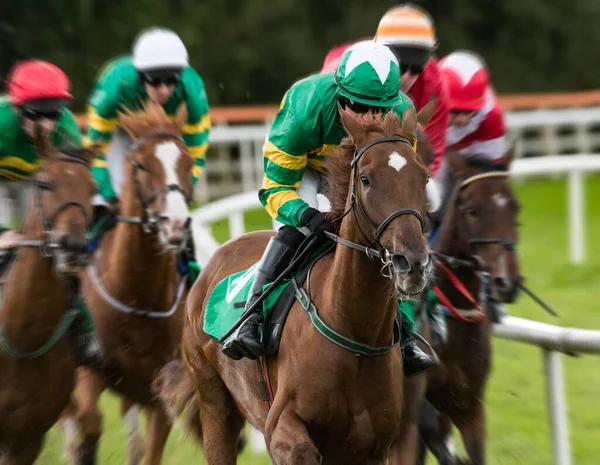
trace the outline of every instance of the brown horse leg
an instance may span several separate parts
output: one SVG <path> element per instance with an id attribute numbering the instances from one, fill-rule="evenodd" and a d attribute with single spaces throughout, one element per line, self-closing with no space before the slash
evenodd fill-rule
<path id="1" fill-rule="evenodd" d="M 202 437 L 205 457 L 208 464 L 233 465 L 237 464 L 238 443 L 244 422 L 244 418 L 241 414 L 225 385 L 204 354 L 200 353 L 194 357 L 193 365 L 188 361 L 188 365 L 191 369 L 191 377 L 195 390 L 195 395 L 199 409 L 200 427 L 194 426 L 197 436 Z"/>
<path id="2" fill-rule="evenodd" d="M 277 417 L 270 415 L 267 420 L 265 435 L 268 449 L 275 465 L 320 465 L 322 461 L 321 454 L 310 438 L 305 425 L 299 417 L 292 410 L 285 410 Z"/>
<path id="3" fill-rule="evenodd" d="M 482 399 L 478 399 L 476 405 L 470 410 L 466 412 L 454 421 L 461 433 L 464 445 L 470 460 L 470 465 L 485 465 L 485 435 L 486 433 L 485 410 Z"/>
<path id="4" fill-rule="evenodd" d="M 144 440 L 141 435 L 140 430 L 140 416 L 141 410 L 140 406 L 128 398 L 121 398 L 121 414 L 125 421 L 125 424 L 128 432 L 126 465 L 136 465 L 140 463 L 143 457 L 145 448 Z"/>
<path id="5" fill-rule="evenodd" d="M 32 465 L 36 460 L 42 448 L 44 438 L 43 436 L 38 438 L 29 438 L 25 444 L 21 444 L 13 448 L 9 448 L 8 450 L 2 450 L 0 453 L 0 465 Z"/>
<path id="6" fill-rule="evenodd" d="M 172 424 L 165 411 L 160 405 L 151 409 L 149 420 L 149 427 L 147 435 L 148 441 L 148 445 L 145 456 L 144 465 L 160 465 L 167 439 L 171 430 Z"/>
<path id="7" fill-rule="evenodd" d="M 98 442 L 102 433 L 102 415 L 98 407 L 98 403 L 100 396 L 105 388 L 105 383 L 103 378 L 95 372 L 87 369 L 80 369 L 78 372 L 78 381 L 77 390 L 79 407 L 77 413 L 77 419 L 81 441 L 78 450 L 78 465 L 92 465 L 96 464 L 96 458 Z"/>

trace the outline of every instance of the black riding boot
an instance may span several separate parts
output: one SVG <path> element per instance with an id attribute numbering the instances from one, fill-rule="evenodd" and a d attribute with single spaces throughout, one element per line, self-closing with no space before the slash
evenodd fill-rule
<path id="1" fill-rule="evenodd" d="M 413 336 L 408 330 L 405 324 L 401 324 L 401 335 L 403 355 L 403 369 L 405 377 L 410 377 L 418 374 L 429 368 L 438 364 L 436 357 L 427 354 L 419 348 Z"/>
<path id="2" fill-rule="evenodd" d="M 291 262 L 299 244 L 298 239 L 305 238 L 298 230 L 291 228 L 294 232 L 290 234 L 282 228 L 278 236 L 271 238 L 264 253 L 257 271 L 250 295 L 245 307 L 246 312 L 262 294 L 265 285 L 276 280 Z M 234 360 L 238 360 L 244 357 L 255 359 L 264 354 L 265 348 L 259 328 L 263 320 L 262 308 L 260 304 L 232 335 L 223 347 L 223 353 Z M 289 240 L 291 236 L 295 236 L 294 240 Z"/>

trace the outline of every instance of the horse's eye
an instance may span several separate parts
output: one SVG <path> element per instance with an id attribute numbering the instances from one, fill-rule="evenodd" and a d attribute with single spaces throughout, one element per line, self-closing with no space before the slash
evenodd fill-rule
<path id="1" fill-rule="evenodd" d="M 53 188 L 52 183 L 48 181 L 42 180 L 37 180 L 36 183 L 37 187 L 41 190 L 47 191 L 51 191 Z"/>
<path id="2" fill-rule="evenodd" d="M 371 185 L 371 184 L 367 176 L 363 175 L 361 175 L 360 180 L 361 178 L 361 182 L 364 187 L 370 187 Z"/>
<path id="3" fill-rule="evenodd" d="M 476 219 L 477 217 L 477 209 L 474 207 L 467 207 L 465 211 L 466 211 L 467 216 L 473 219 Z"/>

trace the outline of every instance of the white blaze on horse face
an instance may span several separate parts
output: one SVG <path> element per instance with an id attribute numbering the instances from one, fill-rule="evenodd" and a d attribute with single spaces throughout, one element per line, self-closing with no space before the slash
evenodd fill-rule
<path id="1" fill-rule="evenodd" d="M 508 199 L 500 193 L 495 193 L 492 197 L 493 202 L 495 203 L 497 207 L 502 208 L 508 203 Z"/>
<path id="2" fill-rule="evenodd" d="M 155 150 L 155 155 L 162 163 L 166 179 L 166 185 L 180 185 L 176 170 L 178 161 L 182 153 L 175 142 L 170 141 L 157 144 Z M 189 210 L 184 195 L 178 191 L 168 191 L 166 198 L 166 209 L 163 215 L 173 222 L 172 226 L 176 223 L 182 222 L 185 223 L 190 215 Z"/>
<path id="3" fill-rule="evenodd" d="M 395 170 L 399 172 L 407 163 L 407 160 L 401 155 L 397 152 L 392 152 L 389 157 L 388 165 L 395 169 Z"/>

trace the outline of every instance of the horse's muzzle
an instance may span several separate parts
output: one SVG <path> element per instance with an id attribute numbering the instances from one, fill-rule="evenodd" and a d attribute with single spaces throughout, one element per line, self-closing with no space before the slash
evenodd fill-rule
<path id="1" fill-rule="evenodd" d="M 498 300 L 504 303 L 514 303 L 519 293 L 520 289 L 520 285 L 522 281 L 522 277 L 519 276 L 512 279 L 496 277 L 492 280 L 492 289 Z"/>
<path id="2" fill-rule="evenodd" d="M 58 275 L 64 276 L 68 276 L 79 273 L 86 267 L 89 262 L 88 243 L 85 237 L 71 234 L 64 234 L 58 241 L 59 247 L 54 252 L 55 270 Z"/>

